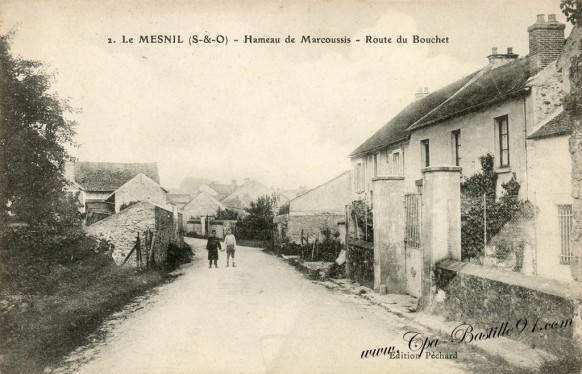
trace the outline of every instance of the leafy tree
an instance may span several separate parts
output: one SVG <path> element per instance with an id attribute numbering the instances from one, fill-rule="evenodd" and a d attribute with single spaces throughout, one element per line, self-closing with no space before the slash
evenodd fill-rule
<path id="1" fill-rule="evenodd" d="M 19 220 L 34 225 L 57 226 L 64 223 L 78 223 L 74 201 L 63 190 L 66 181 L 62 174 L 65 161 L 72 159 L 64 147 L 74 144 L 73 139 L 76 122 L 65 119 L 64 114 L 74 112 L 67 102 L 51 91 L 52 78 L 45 70 L 41 62 L 28 60 L 12 56 L 10 45 L 13 32 L 6 35 L 0 35 L 0 205 L 0 218 L 3 222 L 11 213 Z"/>
<path id="2" fill-rule="evenodd" d="M 291 203 L 287 202 L 286 203 L 279 207 L 278 214 L 280 215 L 284 214 L 288 214 L 290 210 L 290 204 Z"/>
<path id="3" fill-rule="evenodd" d="M 572 23 L 574 25 L 580 25 L 582 21 L 582 0 L 561 0 L 560 9 L 561 7 L 562 11 L 567 18 L 567 21 Z"/>
<path id="4" fill-rule="evenodd" d="M 357 224 L 358 228 L 362 230 L 364 233 L 363 237 L 361 238 L 369 242 L 374 242 L 373 212 L 371 206 L 364 200 L 357 200 L 352 202 L 352 210 L 351 208 L 352 217 Z"/>
<path id="5" fill-rule="evenodd" d="M 273 215 L 274 200 L 271 196 L 265 195 L 250 203 L 249 207 L 245 209 L 248 215 L 242 219 L 239 220 L 237 224 L 237 234 L 242 238 L 246 239 L 267 240 L 271 240 L 273 229 Z"/>
<path id="6" fill-rule="evenodd" d="M 227 208 L 223 210 L 219 208 L 216 215 L 216 219 L 221 220 L 237 220 L 238 218 L 238 213 L 235 211 Z"/>

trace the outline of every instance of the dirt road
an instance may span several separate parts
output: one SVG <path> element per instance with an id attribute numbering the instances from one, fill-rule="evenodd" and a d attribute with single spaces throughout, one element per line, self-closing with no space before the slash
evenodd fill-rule
<path id="1" fill-rule="evenodd" d="M 237 268 L 225 268 L 225 254 L 220 252 L 219 269 L 208 269 L 202 240 L 187 239 L 196 249 L 197 259 L 177 281 L 165 286 L 140 309 L 133 312 L 122 321 L 116 322 L 107 339 L 89 348 L 80 350 L 71 356 L 66 371 L 89 373 L 343 373 L 369 372 L 378 373 L 469 372 L 467 368 L 455 360 L 445 359 L 391 359 L 387 356 L 361 359 L 362 350 L 394 346 L 402 351 L 408 352 L 402 335 L 415 327 L 407 326 L 399 319 L 355 296 L 333 292 L 309 280 L 281 260 L 254 248 L 239 247 L 237 251 Z"/>

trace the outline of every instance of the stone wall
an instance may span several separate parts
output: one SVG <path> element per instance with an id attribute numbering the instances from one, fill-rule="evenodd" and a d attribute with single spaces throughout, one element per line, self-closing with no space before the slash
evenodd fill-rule
<path id="1" fill-rule="evenodd" d="M 315 215 L 289 215 L 287 219 L 287 225 L 285 235 L 292 243 L 301 244 L 301 235 L 302 229 L 305 237 L 309 234 L 310 242 L 314 240 L 317 236 L 322 241 L 325 239 L 320 230 L 326 227 L 330 229 L 332 234 L 336 232 L 339 232 L 338 223 L 345 221 L 345 216 L 342 214 L 319 214 Z"/>
<path id="2" fill-rule="evenodd" d="M 195 234 L 198 236 L 202 236 L 204 235 L 203 224 L 201 220 L 199 219 L 194 219 L 192 220 L 188 220 L 186 226 L 186 234 Z"/>
<path id="3" fill-rule="evenodd" d="M 582 299 L 582 288 L 580 284 L 546 280 L 513 272 L 507 272 L 495 269 L 481 267 L 476 265 L 448 260 L 438 264 L 435 272 L 437 292 L 433 302 L 433 311 L 446 315 L 453 320 L 464 321 L 473 325 L 475 333 L 508 322 L 509 327 L 514 327 L 514 333 L 508 337 L 534 347 L 562 355 L 573 350 L 572 339 L 574 330 L 579 328 L 576 313 Z M 520 319 L 528 323 L 521 333 L 517 333 L 515 328 Z M 556 323 L 554 327 L 562 324 L 562 327 L 545 329 L 547 323 Z"/>
<path id="4" fill-rule="evenodd" d="M 236 232 L 236 220 L 214 220 L 210 222 L 210 232 L 215 229 L 217 237 L 221 239 L 225 237 L 228 230 L 229 230 L 234 233 Z"/>
<path id="5" fill-rule="evenodd" d="M 154 253 L 154 260 L 157 265 L 165 264 L 167 261 L 168 246 L 171 244 L 181 244 L 178 236 L 177 223 L 174 219 L 173 213 L 156 206 L 155 209 L 155 232 Z"/>
<path id="6" fill-rule="evenodd" d="M 137 237 L 137 232 L 142 233 L 148 230 L 154 230 L 156 226 L 154 211 L 154 205 L 147 202 L 140 202 L 132 206 L 91 225 L 86 227 L 86 232 L 90 235 L 108 240 L 114 244 L 113 257 L 117 264 L 121 264 L 135 244 Z"/>
<path id="7" fill-rule="evenodd" d="M 136 243 L 139 234 L 142 257 L 142 267 L 146 264 L 146 257 L 151 248 L 146 248 L 146 232 L 154 232 L 154 264 L 161 266 L 166 264 L 169 244 L 183 245 L 183 235 L 180 225 L 181 213 L 176 216 L 170 211 L 146 201 L 142 201 L 133 205 L 90 226 L 86 227 L 86 232 L 90 235 L 107 240 L 114 245 L 112 256 L 117 264 L 121 265 Z M 125 265 L 129 266 L 137 266 L 137 254 L 135 252 Z"/>

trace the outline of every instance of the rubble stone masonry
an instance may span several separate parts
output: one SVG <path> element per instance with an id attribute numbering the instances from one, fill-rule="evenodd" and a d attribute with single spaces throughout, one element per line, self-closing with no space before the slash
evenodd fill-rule
<path id="1" fill-rule="evenodd" d="M 522 333 L 507 336 L 510 338 L 541 349 L 560 355 L 570 352 L 575 352 L 576 339 L 580 333 L 580 301 L 582 290 L 577 283 L 570 283 L 551 281 L 536 277 L 449 260 L 438 264 L 436 274 L 437 296 L 433 305 L 434 311 L 455 320 L 471 323 L 479 330 L 507 322 L 514 327 L 521 320 L 521 327 L 527 321 L 526 327 Z M 561 323 L 564 328 L 557 328 Z"/>
<path id="2" fill-rule="evenodd" d="M 332 236 L 338 229 L 338 223 L 345 221 L 345 215 L 327 214 L 319 214 L 317 215 L 290 215 L 288 219 L 286 236 L 288 237 L 290 241 L 299 244 L 301 243 L 301 231 L 303 230 L 305 236 L 309 235 L 310 242 L 314 240 L 316 236 L 319 237 L 320 241 L 324 239 L 321 235 L 321 230 L 326 227 L 330 229 Z"/>
<path id="3" fill-rule="evenodd" d="M 97 238 L 102 238 L 108 240 L 114 244 L 113 257 L 117 264 L 121 264 L 129 252 L 135 244 L 138 232 L 142 233 L 148 230 L 154 230 L 156 226 L 154 211 L 155 206 L 147 202 L 140 202 L 120 212 L 110 216 L 86 228 L 87 233 Z"/>

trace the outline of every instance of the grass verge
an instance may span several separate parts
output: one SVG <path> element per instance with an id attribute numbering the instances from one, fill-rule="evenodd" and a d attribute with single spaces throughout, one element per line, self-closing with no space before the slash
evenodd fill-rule
<path id="1" fill-rule="evenodd" d="M 95 251 L 95 242 L 86 237 L 79 237 L 56 248 L 46 248 L 32 247 L 29 242 L 17 240 L 4 241 L 0 247 L 0 359 L 0 373 L 27 373 L 42 372 L 45 367 L 55 365 L 71 351 L 86 342 L 86 338 L 95 331 L 109 315 L 119 310 L 137 296 L 142 295 L 148 290 L 170 279 L 168 275 L 158 270 L 141 271 L 117 266 L 107 252 Z"/>

